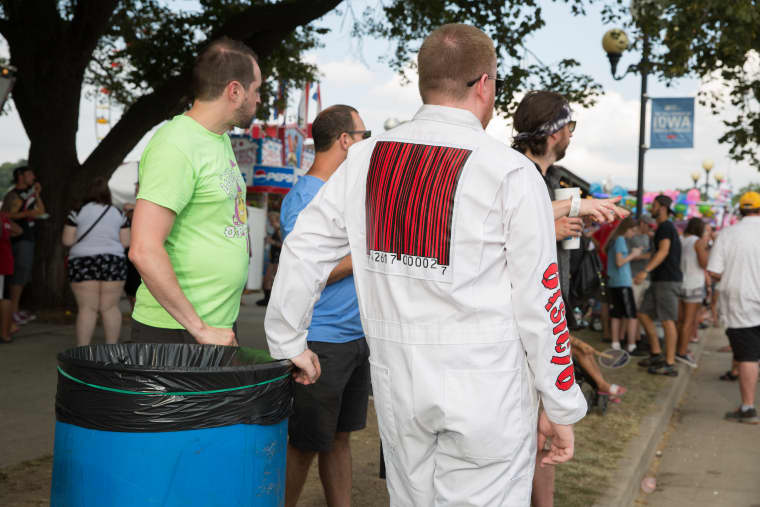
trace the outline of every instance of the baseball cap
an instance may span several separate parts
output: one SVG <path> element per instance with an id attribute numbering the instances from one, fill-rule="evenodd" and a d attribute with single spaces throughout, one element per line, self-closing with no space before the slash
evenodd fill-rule
<path id="1" fill-rule="evenodd" d="M 673 214 L 673 210 L 671 208 L 672 202 L 673 202 L 671 198 L 663 194 L 661 194 L 654 198 L 655 202 L 656 201 L 662 206 L 663 206 L 667 209 L 669 214 Z"/>
<path id="2" fill-rule="evenodd" d="M 741 196 L 739 201 L 739 205 L 740 209 L 747 210 L 752 210 L 760 208 L 760 193 L 752 191 L 748 191 Z"/>
<path id="3" fill-rule="evenodd" d="M 13 171 L 13 178 L 15 182 L 18 178 L 18 176 L 24 173 L 29 170 L 30 170 L 29 166 L 23 165 L 22 166 L 16 167 Z"/>

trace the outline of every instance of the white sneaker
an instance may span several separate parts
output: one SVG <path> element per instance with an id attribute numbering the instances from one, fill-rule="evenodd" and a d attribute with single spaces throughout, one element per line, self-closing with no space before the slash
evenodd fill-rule
<path id="1" fill-rule="evenodd" d="M 636 344 L 630 344 L 627 346 L 627 350 L 629 354 L 636 350 Z"/>
<path id="2" fill-rule="evenodd" d="M 614 350 L 621 350 L 621 346 L 619 342 L 612 342 L 611 347 Z"/>

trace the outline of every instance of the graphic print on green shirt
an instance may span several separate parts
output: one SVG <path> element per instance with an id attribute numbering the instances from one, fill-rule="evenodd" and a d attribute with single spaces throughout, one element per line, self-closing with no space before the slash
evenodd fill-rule
<path id="1" fill-rule="evenodd" d="M 248 276 L 248 238 L 247 211 L 245 199 L 246 186 L 236 162 L 229 137 L 225 134 L 219 135 L 209 131 L 187 115 L 178 115 L 158 130 L 144 151 L 139 166 L 140 189 L 137 198 L 152 202 L 173 211 L 176 215 L 174 224 L 164 244 L 182 291 L 206 324 L 214 327 L 231 328 L 238 317 L 241 294 Z M 143 283 L 138 288 L 133 318 L 146 325 L 162 328 L 177 329 L 183 328 L 158 302 Z"/>

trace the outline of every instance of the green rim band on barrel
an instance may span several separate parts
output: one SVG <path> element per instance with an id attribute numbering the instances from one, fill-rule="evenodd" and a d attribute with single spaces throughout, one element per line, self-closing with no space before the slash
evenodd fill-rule
<path id="1" fill-rule="evenodd" d="M 59 367 L 57 369 L 59 373 L 70 380 L 89 387 L 101 390 L 125 394 L 152 396 L 178 396 L 201 395 L 221 393 L 246 389 L 271 383 L 287 378 L 291 374 L 287 374 L 268 380 L 255 384 L 231 388 L 202 391 L 180 392 L 145 392 L 124 390 L 87 383 L 68 374 Z"/>

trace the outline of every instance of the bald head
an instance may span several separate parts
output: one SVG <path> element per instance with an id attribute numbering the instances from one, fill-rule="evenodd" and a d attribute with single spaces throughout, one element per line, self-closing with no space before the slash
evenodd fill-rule
<path id="1" fill-rule="evenodd" d="M 496 55 L 492 40 L 481 30 L 472 26 L 463 24 L 447 24 L 436 29 L 426 38 L 421 47 L 418 56 L 419 88 L 423 103 L 430 103 L 434 97 L 450 99 L 456 101 L 464 99 L 468 93 L 467 83 L 480 77 L 485 73 L 490 74 L 495 71 Z"/>

